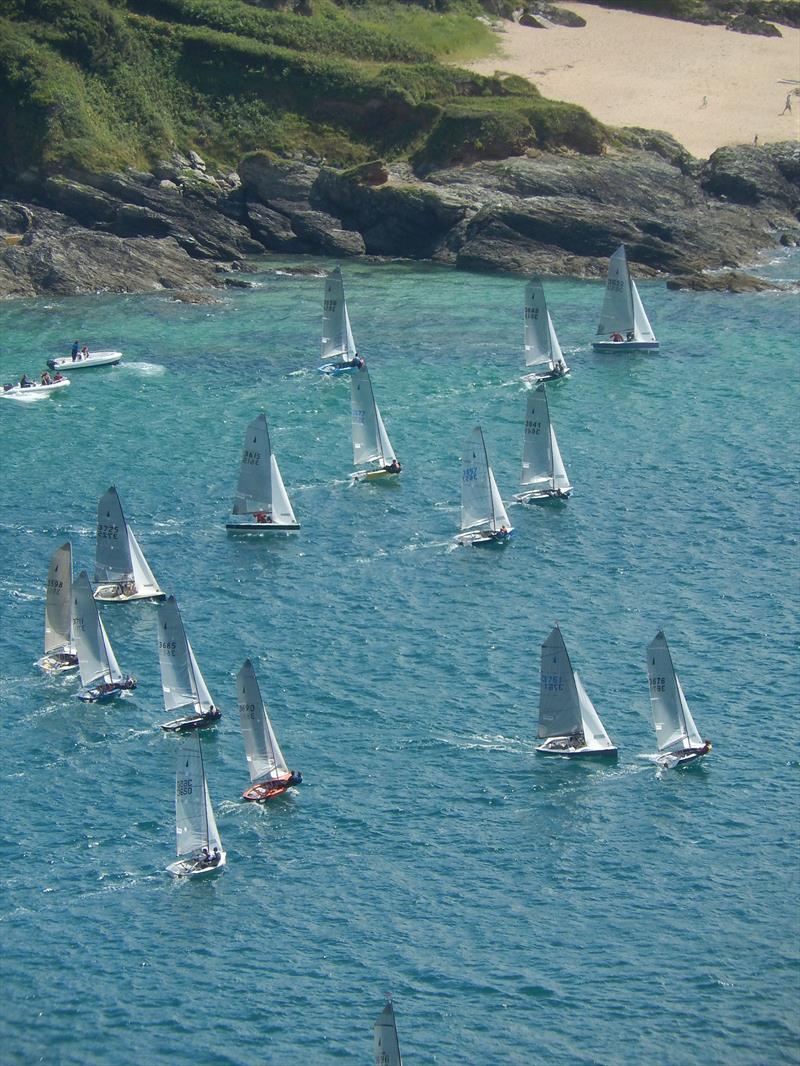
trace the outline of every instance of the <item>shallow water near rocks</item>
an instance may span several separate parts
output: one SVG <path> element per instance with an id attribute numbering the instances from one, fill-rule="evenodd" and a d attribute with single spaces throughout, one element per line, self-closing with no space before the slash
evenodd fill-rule
<path id="1" fill-rule="evenodd" d="M 22 301 L 1 305 L 0 380 L 41 369 L 47 356 L 67 352 L 73 339 L 126 353 L 121 366 L 74 373 L 67 393 L 43 404 L 2 404 L 0 635 L 4 819 L 0 1036 L 6 1062 L 75 1064 L 174 1063 L 369 1062 L 384 991 L 392 991 L 407 1064 L 797 1062 L 798 543 L 797 294 L 679 294 L 649 282 L 639 287 L 663 347 L 659 355 L 595 356 L 589 344 L 603 295 L 600 283 L 546 282 L 551 310 L 573 377 L 549 389 L 550 409 L 575 494 L 563 508 L 510 506 L 515 539 L 504 551 L 451 549 L 459 518 L 459 453 L 468 430 L 480 421 L 503 499 L 517 491 L 525 397 L 521 385 L 522 281 L 416 265 L 344 265 L 351 321 L 403 471 L 397 485 L 350 485 L 349 386 L 316 374 L 323 281 L 274 272 L 271 260 L 252 275 L 259 288 L 223 294 L 208 307 L 137 295 Z M 203 737 L 206 767 L 229 867 L 209 883 L 176 883 L 163 872 L 174 856 L 174 771 L 178 737 L 164 735 L 153 604 L 102 607 L 120 666 L 140 679 L 138 689 L 116 705 L 81 706 L 73 679 L 45 680 L 31 664 L 41 654 L 45 579 L 50 552 L 70 538 L 78 570 L 93 570 L 96 500 L 114 483 L 128 518 L 163 589 L 176 595 L 198 662 L 225 718 Z M 540 644 L 555 620 L 620 757 L 610 766 L 535 757 Z M 246 423 L 262 409 L 302 531 L 290 538 L 254 541 L 225 535 Z M 697 770 L 659 775 L 637 755 L 654 751 L 643 648 L 662 625 L 700 731 L 714 741 L 713 755 Z M 288 762 L 305 776 L 299 791 L 264 808 L 239 801 L 248 781 L 235 704 L 235 673 L 251 657 Z M 780 257 L 770 268 L 775 277 L 797 277 L 798 258 Z"/>

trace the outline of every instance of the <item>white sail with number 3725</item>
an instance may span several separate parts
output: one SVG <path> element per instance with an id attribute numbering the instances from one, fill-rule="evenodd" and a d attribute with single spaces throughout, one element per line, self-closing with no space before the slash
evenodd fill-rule
<path id="1" fill-rule="evenodd" d="M 161 600 L 165 596 L 153 574 L 132 531 L 126 521 L 117 491 L 112 485 L 98 502 L 95 580 L 95 598 L 104 602 L 126 602 L 145 599 Z"/>

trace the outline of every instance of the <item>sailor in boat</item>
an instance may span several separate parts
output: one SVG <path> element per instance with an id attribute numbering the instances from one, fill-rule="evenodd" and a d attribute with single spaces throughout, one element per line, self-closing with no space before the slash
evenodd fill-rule
<path id="1" fill-rule="evenodd" d="M 101 684 L 90 690 L 87 694 L 90 698 L 90 701 L 98 700 L 113 693 L 128 690 L 132 690 L 136 688 L 137 682 L 134 677 L 128 677 L 121 681 L 117 682 L 106 682 Z"/>
<path id="2" fill-rule="evenodd" d="M 338 361 L 331 364 L 332 369 L 346 369 L 351 368 L 362 369 L 366 364 L 364 359 L 356 352 L 352 359 Z"/>
<path id="3" fill-rule="evenodd" d="M 195 869 L 211 868 L 219 865 L 221 858 L 221 854 L 216 844 L 213 849 L 213 855 L 209 850 L 207 846 L 203 847 L 201 855 L 197 859 L 195 863 Z"/>
<path id="4" fill-rule="evenodd" d="M 622 334 L 617 331 L 612 333 L 610 338 L 612 342 L 617 343 L 623 343 L 623 338 Z"/>
<path id="5" fill-rule="evenodd" d="M 133 596 L 136 592 L 136 588 L 135 581 L 131 580 L 117 583 L 115 587 L 114 594 L 118 596 Z"/>
<path id="6" fill-rule="evenodd" d="M 271 514 L 264 511 L 260 511 L 253 513 L 257 523 L 262 524 L 274 524 L 274 520 Z"/>
<path id="7" fill-rule="evenodd" d="M 392 462 L 384 466 L 384 472 L 392 474 L 399 474 L 402 468 L 396 456 L 392 461 Z"/>

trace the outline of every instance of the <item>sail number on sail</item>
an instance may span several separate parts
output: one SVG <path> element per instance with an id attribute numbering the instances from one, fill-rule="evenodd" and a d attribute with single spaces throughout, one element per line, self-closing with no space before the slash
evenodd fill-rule
<path id="1" fill-rule="evenodd" d="M 478 477 L 478 472 L 477 467 L 469 467 L 464 469 L 463 474 L 463 481 L 468 482 L 477 481 Z"/>
<path id="2" fill-rule="evenodd" d="M 115 539 L 118 537 L 119 529 L 118 525 L 106 524 L 98 524 L 97 529 L 97 534 L 98 538 Z"/>
<path id="3" fill-rule="evenodd" d="M 177 782 L 177 794 L 182 796 L 184 795 L 192 795 L 192 778 L 188 777 Z"/>
<path id="4" fill-rule="evenodd" d="M 239 708 L 240 714 L 246 714 L 249 719 L 255 720 L 256 716 L 256 707 L 254 703 L 246 704 L 240 703 Z"/>
<path id="5" fill-rule="evenodd" d="M 663 693 L 666 689 L 665 677 L 651 677 L 649 680 L 651 693 Z"/>
<path id="6" fill-rule="evenodd" d="M 362 409 L 352 408 L 351 411 L 352 421 L 357 424 L 364 425 L 366 421 L 366 412 Z"/>
<path id="7" fill-rule="evenodd" d="M 541 433 L 542 425 L 542 421 L 530 420 L 526 420 L 525 425 L 525 433 L 528 435 L 538 435 Z"/>
<path id="8" fill-rule="evenodd" d="M 243 454 L 242 464 L 253 465 L 258 465 L 261 457 L 259 452 L 254 452 L 246 449 Z"/>
<path id="9" fill-rule="evenodd" d="M 167 655 L 175 656 L 177 646 L 176 641 L 163 641 L 159 640 L 159 650 Z"/>
<path id="10" fill-rule="evenodd" d="M 559 674 L 549 674 L 541 673 L 541 687 L 543 691 L 560 691 L 564 689 L 563 677 Z"/>
<path id="11" fill-rule="evenodd" d="M 64 584 L 62 580 L 54 577 L 48 579 L 47 584 L 47 590 L 50 591 L 59 592 L 64 588 Z"/>
<path id="12" fill-rule="evenodd" d="M 614 278 L 616 279 L 609 279 L 607 286 L 608 290 L 614 292 L 621 292 L 623 289 L 623 284 L 620 279 Z"/>
<path id="13" fill-rule="evenodd" d="M 526 306 L 524 314 L 526 320 L 530 320 L 537 321 L 539 316 L 540 307 L 534 307 Z"/>

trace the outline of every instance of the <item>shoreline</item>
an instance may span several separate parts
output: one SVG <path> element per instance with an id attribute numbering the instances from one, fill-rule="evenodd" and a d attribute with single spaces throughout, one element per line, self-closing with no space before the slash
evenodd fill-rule
<path id="1" fill-rule="evenodd" d="M 761 37 L 730 31 L 722 26 L 707 26 L 579 3 L 561 5 L 586 19 L 586 27 L 535 29 L 507 22 L 500 36 L 501 54 L 461 65 L 485 76 L 501 71 L 526 77 L 548 98 L 581 105 L 605 125 L 663 130 L 675 137 L 692 155 L 705 160 L 719 147 L 746 144 L 800 140 L 800 80 L 800 30 L 780 25 L 781 37 Z M 782 113 L 789 95 L 792 112 Z"/>

